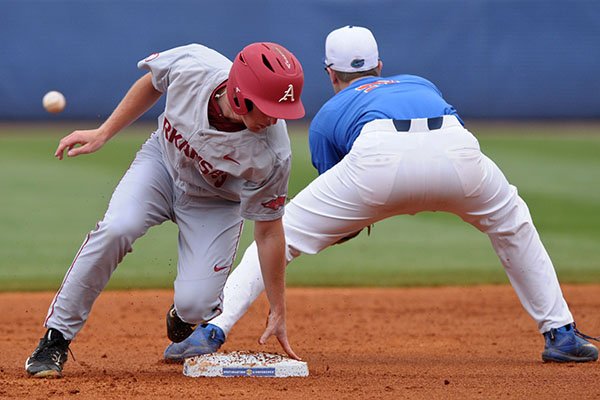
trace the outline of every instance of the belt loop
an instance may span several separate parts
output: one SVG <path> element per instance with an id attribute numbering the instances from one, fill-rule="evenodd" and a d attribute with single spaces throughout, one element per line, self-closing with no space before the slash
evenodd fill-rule
<path id="1" fill-rule="evenodd" d="M 407 132 L 410 130 L 411 124 L 411 120 L 394 120 L 396 119 L 392 120 L 392 121 L 396 130 L 399 132 Z"/>
<path id="2" fill-rule="evenodd" d="M 427 123 L 429 130 L 436 130 L 441 128 L 443 123 L 443 117 L 437 117 L 433 118 L 428 118 Z"/>

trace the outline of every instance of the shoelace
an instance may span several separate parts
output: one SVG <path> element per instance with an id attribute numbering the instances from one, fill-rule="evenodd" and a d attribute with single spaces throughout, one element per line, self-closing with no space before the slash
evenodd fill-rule
<path id="1" fill-rule="evenodd" d="M 600 342 L 600 337 L 595 337 L 587 335 L 581 332 L 576 328 L 576 324 L 574 323 L 573 322 L 572 327 L 573 331 L 575 335 L 581 338 L 595 341 Z M 550 339 L 553 341 L 556 339 L 556 335 L 555 335 L 558 329 L 554 328 L 556 329 L 551 329 L 549 332 Z"/>
<path id="2" fill-rule="evenodd" d="M 49 360 L 55 361 L 55 355 L 63 352 L 59 349 L 57 349 L 54 341 L 46 340 L 42 347 L 37 351 L 36 358 L 46 361 Z"/>
<path id="3" fill-rule="evenodd" d="M 584 339 L 591 340 L 595 341 L 600 342 L 600 337 L 595 337 L 587 335 L 579 331 L 574 324 L 573 328 L 575 335 L 579 337 Z"/>
<path id="4" fill-rule="evenodd" d="M 50 360 L 56 363 L 57 362 L 55 357 L 58 353 L 58 360 L 62 354 L 61 343 L 59 340 L 51 340 L 45 339 L 43 345 L 35 355 L 38 356 L 43 360 Z M 66 349 L 71 356 L 74 362 L 76 361 L 75 357 L 68 344 Z"/>
<path id="5" fill-rule="evenodd" d="M 67 347 L 67 349 L 72 358 L 73 362 L 76 362 L 76 360 L 74 356 L 74 354 L 70 348 L 71 347 Z"/>

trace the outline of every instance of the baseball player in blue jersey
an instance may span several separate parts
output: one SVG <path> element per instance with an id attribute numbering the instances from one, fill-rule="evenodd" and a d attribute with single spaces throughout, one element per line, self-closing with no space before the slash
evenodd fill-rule
<path id="1" fill-rule="evenodd" d="M 114 192 L 103 220 L 86 237 L 49 308 L 45 324 L 48 330 L 24 365 L 28 374 L 35 377 L 60 377 L 70 342 L 82 328 L 96 299 L 125 255 L 132 250 L 133 242 L 153 226 L 172 220 L 179 228 L 178 265 L 174 288 L 174 303 L 167 316 L 167 334 L 172 341 L 182 340 L 193 331 L 196 324 L 204 324 L 222 311 L 222 291 L 234 259 L 244 219 L 255 220 L 254 238 L 258 244 L 268 294 L 271 304 L 267 327 L 261 337 L 264 342 L 273 334 L 291 357 L 297 358 L 290 346 L 286 335 L 284 294 L 285 242 L 281 219 L 288 186 L 291 151 L 284 118 L 291 119 L 301 118 L 305 113 L 300 98 L 303 85 L 303 71 L 295 55 L 276 43 L 254 43 L 244 48 L 232 62 L 217 52 L 199 44 L 192 44 L 153 54 L 138 63 L 138 68 L 149 71 L 135 83 L 105 123 L 96 129 L 75 131 L 61 140 L 54 155 L 62 160 L 65 150 L 70 157 L 93 152 L 150 108 L 165 93 L 166 99 L 165 109 L 158 119 L 158 128 L 144 144 Z M 213 334 L 214 341 L 222 338 Z"/>
<path id="2" fill-rule="evenodd" d="M 326 70 L 336 94 L 319 111 L 310 125 L 309 140 L 313 163 L 320 175 L 288 203 L 283 219 L 289 262 L 303 253 L 313 254 L 356 235 L 361 229 L 388 217 L 425 211 L 443 211 L 455 214 L 488 236 L 524 308 L 536 323 L 545 340 L 542 360 L 559 362 L 584 362 L 597 360 L 598 350 L 575 327 L 574 320 L 561 291 L 553 265 L 536 231 L 527 206 L 497 166 L 481 152 L 478 141 L 465 127 L 453 106 L 446 102 L 435 85 L 422 77 L 407 75 L 380 77 L 381 66 L 375 38 L 367 28 L 347 26 L 331 32 L 326 39 Z M 257 247 L 253 243 L 225 285 L 224 312 L 205 327 L 199 327 L 184 341 L 169 345 L 165 351 L 165 359 L 176 360 L 217 350 L 221 344 L 211 339 L 207 332 L 217 331 L 225 336 L 263 290 Z"/>

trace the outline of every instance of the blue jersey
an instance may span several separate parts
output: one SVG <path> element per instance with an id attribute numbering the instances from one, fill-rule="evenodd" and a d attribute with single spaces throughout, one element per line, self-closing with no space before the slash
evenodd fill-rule
<path id="1" fill-rule="evenodd" d="M 324 172 L 339 162 L 350 150 L 354 142 L 365 124 L 376 119 L 407 119 L 439 117 L 445 115 L 454 115 L 462 122 L 455 109 L 443 99 L 441 93 L 433 83 L 421 77 L 410 75 L 396 75 L 389 77 L 368 77 L 357 80 L 329 100 L 319 111 L 312 121 L 309 130 L 309 144 L 313 164 L 320 174 Z"/>

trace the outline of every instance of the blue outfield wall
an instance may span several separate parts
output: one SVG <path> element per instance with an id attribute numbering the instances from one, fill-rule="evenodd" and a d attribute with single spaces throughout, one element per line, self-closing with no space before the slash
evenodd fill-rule
<path id="1" fill-rule="evenodd" d="M 347 24 L 362 25 L 370 28 L 378 39 L 385 74 L 408 73 L 420 75 L 434 81 L 463 117 L 490 118 L 600 118 L 600 0 L 547 1 L 537 0 L 296 0 L 217 1 L 151 0 L 0 0 L 0 120 L 103 119 L 109 114 L 131 85 L 143 73 L 135 68 L 138 60 L 153 52 L 196 41 L 216 49 L 231 58 L 246 44 L 256 41 L 276 41 L 291 49 L 303 63 L 306 81 L 303 97 L 309 118 L 333 94 L 322 68 L 325 35 L 331 30 Z M 50 116 L 41 107 L 42 94 L 53 89 L 62 91 L 68 99 L 67 111 L 57 116 Z M 160 111 L 156 106 L 145 118 L 154 118 Z"/>

